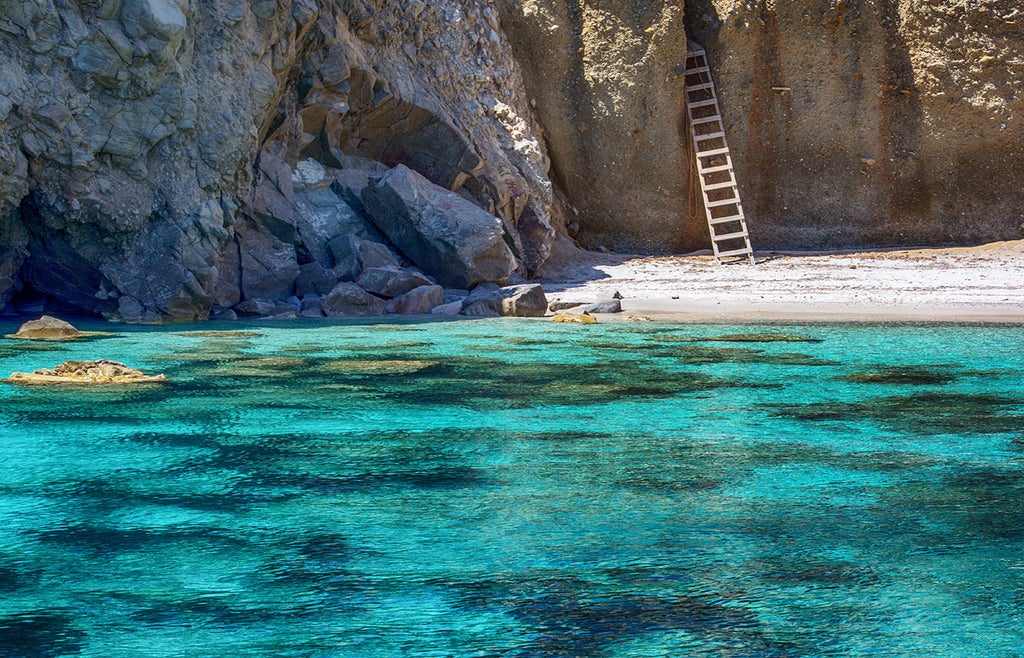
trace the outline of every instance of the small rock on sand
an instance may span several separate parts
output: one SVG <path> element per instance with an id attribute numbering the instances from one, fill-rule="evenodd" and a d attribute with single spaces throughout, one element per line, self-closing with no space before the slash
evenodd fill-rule
<path id="1" fill-rule="evenodd" d="M 591 324 L 597 323 L 597 319 L 592 316 L 578 313 L 560 313 L 555 315 L 552 319 L 553 322 L 564 323 Z"/>

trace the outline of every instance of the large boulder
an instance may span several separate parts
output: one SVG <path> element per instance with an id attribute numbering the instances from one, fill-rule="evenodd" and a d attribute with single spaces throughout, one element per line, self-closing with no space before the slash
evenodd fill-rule
<path id="1" fill-rule="evenodd" d="M 409 315 L 429 314 L 436 308 L 444 304 L 444 290 L 441 286 L 431 285 L 425 285 L 412 290 L 391 300 L 388 304 L 386 310 L 389 313 Z"/>
<path id="2" fill-rule="evenodd" d="M 527 284 L 502 288 L 501 315 L 519 317 L 543 317 L 547 310 L 548 303 L 542 287 L 537 284 Z"/>
<path id="3" fill-rule="evenodd" d="M 323 303 L 322 309 L 324 314 L 331 317 L 347 317 L 354 316 L 358 317 L 375 316 L 383 314 L 387 305 L 386 301 L 368 293 L 353 282 L 342 282 L 337 285 L 327 296 Z"/>
<path id="4" fill-rule="evenodd" d="M 213 296 L 214 307 L 226 309 L 246 300 L 284 301 L 294 294 L 295 281 L 300 272 L 294 244 L 283 241 L 269 230 L 266 224 L 258 224 L 252 221 L 244 221 L 236 227 L 235 237 L 223 252 L 219 266 L 220 277 Z"/>
<path id="5" fill-rule="evenodd" d="M 448 287 L 468 288 L 485 281 L 504 283 L 516 267 L 516 261 L 504 238 L 501 221 L 459 195 L 438 186 L 403 165 L 399 165 L 374 181 L 362 193 L 364 206 L 370 218 L 392 243 L 419 267 Z"/>
<path id="6" fill-rule="evenodd" d="M 541 286 L 535 283 L 501 288 L 479 287 L 464 301 L 461 314 L 474 317 L 497 317 L 501 316 L 518 317 L 541 317 L 545 315 L 548 305 L 546 297 Z"/>
<path id="7" fill-rule="evenodd" d="M 326 295 L 338 284 L 338 278 L 331 270 L 325 269 L 319 262 L 311 262 L 300 266 L 298 276 L 295 282 L 295 294 L 300 297 L 311 295 Z"/>
<path id="8" fill-rule="evenodd" d="M 419 287 L 432 285 L 432 282 L 419 272 L 391 267 L 375 267 L 364 269 L 357 280 L 358 285 L 368 292 L 387 298 L 397 297 Z"/>
<path id="9" fill-rule="evenodd" d="M 302 253 L 305 260 L 318 262 L 327 269 L 336 265 L 328 244 L 341 236 L 356 236 L 379 241 L 383 239 L 379 233 L 358 211 L 354 209 L 335 192 L 333 186 L 334 179 L 330 177 L 331 172 L 313 159 L 298 162 L 292 175 L 297 230 Z"/>
<path id="10" fill-rule="evenodd" d="M 340 281 L 353 281 L 358 278 L 362 271 L 367 268 L 384 268 L 389 267 L 400 268 L 400 262 L 387 246 L 377 242 L 360 238 L 356 235 L 346 235 L 337 238 L 329 243 L 329 248 L 336 264 L 333 271 Z"/>

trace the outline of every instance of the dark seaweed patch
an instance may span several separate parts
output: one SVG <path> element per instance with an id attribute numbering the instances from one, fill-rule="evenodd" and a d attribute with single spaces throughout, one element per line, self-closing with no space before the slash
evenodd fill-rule
<path id="1" fill-rule="evenodd" d="M 70 655 L 81 651 L 87 634 L 75 627 L 72 615 L 51 611 L 32 611 L 0 618 L 0 657 L 19 658 L 47 658 Z"/>
<path id="2" fill-rule="evenodd" d="M 27 572 L 11 565 L 0 564 L 0 594 L 5 593 L 11 593 L 34 586 L 38 583 L 41 573 L 37 570 Z"/>
<path id="3" fill-rule="evenodd" d="M 694 596 L 661 596 L 622 591 L 608 591 L 577 578 L 538 580 L 495 580 L 449 585 L 460 593 L 459 602 L 466 608 L 495 609 L 511 614 L 533 630 L 532 639 L 499 652 L 503 655 L 532 656 L 600 656 L 613 645 L 653 632 L 681 629 L 723 642 L 735 651 L 729 655 L 753 655 L 770 657 L 796 654 L 793 644 L 773 640 L 763 635 L 757 616 L 742 607 L 724 605 Z"/>
<path id="4" fill-rule="evenodd" d="M 231 626 L 260 624 L 289 617 L 299 616 L 313 611 L 301 605 L 284 605 L 274 608 L 236 604 L 218 597 L 204 597 L 173 600 L 165 599 L 153 601 L 128 615 L 135 621 L 153 625 L 169 625 L 188 628 L 195 625 L 208 624 Z"/>
<path id="5" fill-rule="evenodd" d="M 228 536 L 218 529 L 176 528 L 159 529 L 141 528 L 121 528 L 89 523 L 82 523 L 68 526 L 39 531 L 36 534 L 38 540 L 45 543 L 75 550 L 80 550 L 103 555 L 115 555 L 152 549 L 175 543 L 200 541 L 221 545 L 240 546 L 246 542 Z"/>
<path id="6" fill-rule="evenodd" d="M 814 558 L 803 559 L 793 557 L 789 558 L 768 559 L 752 566 L 755 574 L 765 580 L 789 584 L 815 584 L 827 587 L 842 586 L 862 588 L 876 584 L 879 578 L 871 568 L 851 562 L 843 561 L 832 561 Z"/>
<path id="7" fill-rule="evenodd" d="M 823 342 L 823 339 L 782 333 L 738 333 L 704 338 L 703 340 L 717 342 L 754 343 L 787 342 L 816 343 Z"/>
<path id="8" fill-rule="evenodd" d="M 866 420 L 894 427 L 907 433 L 946 433 L 979 434 L 1010 432 L 1017 430 L 1024 424 L 1024 414 L 1015 413 L 1014 408 L 1021 406 L 1021 401 L 1012 398 L 983 394 L 929 392 L 923 394 L 877 398 L 858 403 L 842 402 L 823 402 L 777 406 L 774 413 L 778 416 L 808 421 L 857 421 Z"/>
<path id="9" fill-rule="evenodd" d="M 675 346 L 670 354 L 682 362 L 688 364 L 714 364 L 727 363 L 806 366 L 828 366 L 839 365 L 838 362 L 798 353 L 770 353 L 763 350 L 729 347 L 712 347 L 693 345 Z"/>
<path id="10" fill-rule="evenodd" d="M 257 486 L 290 489 L 296 488 L 323 495 L 384 489 L 448 490 L 490 484 L 490 480 L 481 469 L 455 466 L 391 472 L 369 472 L 346 476 L 317 475 L 305 473 L 283 473 L 264 471 L 255 473 L 246 480 L 246 486 Z"/>
<path id="11" fill-rule="evenodd" d="M 956 380 L 956 376 L 950 373 L 919 366 L 891 366 L 869 371 L 857 372 L 837 378 L 837 379 L 858 383 L 912 385 L 926 385 L 945 384 Z"/>

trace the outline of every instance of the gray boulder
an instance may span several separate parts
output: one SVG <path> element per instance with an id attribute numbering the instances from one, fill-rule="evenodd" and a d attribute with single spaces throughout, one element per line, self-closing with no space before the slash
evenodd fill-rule
<path id="1" fill-rule="evenodd" d="M 362 191 L 370 185 L 370 178 L 382 175 L 389 170 L 387 166 L 379 162 L 335 152 L 335 157 L 341 165 L 341 169 L 330 170 L 330 175 L 333 180 L 331 187 L 333 191 L 351 207 L 358 212 L 365 215 L 365 210 L 362 199 Z"/>
<path id="2" fill-rule="evenodd" d="M 444 300 L 444 292 L 442 286 L 432 285 L 425 285 L 412 290 L 391 300 L 385 309 L 389 313 L 411 315 L 429 314 L 437 307 L 442 305 Z"/>
<path id="3" fill-rule="evenodd" d="M 505 283 L 516 267 L 515 258 L 505 242 L 501 221 L 459 195 L 436 185 L 403 165 L 399 165 L 371 183 L 362 193 L 362 199 L 369 218 L 393 244 L 426 273 L 434 276 L 446 287 L 467 288 L 484 281 Z"/>
<path id="4" fill-rule="evenodd" d="M 307 258 L 329 268 L 335 265 L 328 243 L 340 236 L 350 234 L 378 232 L 367 225 L 366 221 L 343 201 L 328 187 L 303 191 L 295 193 L 296 225 L 300 242 Z"/>
<path id="5" fill-rule="evenodd" d="M 332 240 L 328 246 L 335 263 L 334 273 L 340 281 L 356 281 L 364 268 L 376 268 L 389 267 L 400 268 L 400 263 L 397 257 L 383 244 L 360 238 L 355 235 L 345 235 Z"/>
<path id="6" fill-rule="evenodd" d="M 450 316 L 454 316 L 459 315 L 463 307 L 463 303 L 460 299 L 454 301 L 445 303 L 435 307 L 431 310 L 431 315 Z"/>
<path id="7" fill-rule="evenodd" d="M 268 231 L 252 222 L 244 222 L 237 227 L 234 241 L 225 249 L 220 268 L 220 279 L 214 295 L 214 304 L 227 309 L 242 300 L 283 301 L 292 296 L 295 282 L 299 272 L 294 245 L 283 241 Z"/>
<path id="8" fill-rule="evenodd" d="M 591 313 L 619 313 L 622 311 L 620 299 L 612 298 L 585 305 L 579 309 L 578 312 Z"/>
<path id="9" fill-rule="evenodd" d="M 369 292 L 387 298 L 397 297 L 419 287 L 432 285 L 431 281 L 418 272 L 387 266 L 389 267 L 374 267 L 364 269 L 356 281 L 360 287 Z M 441 296 L 443 304 L 443 287 Z"/>
<path id="10" fill-rule="evenodd" d="M 238 316 L 263 317 L 270 316 L 279 311 L 284 312 L 285 305 L 277 302 L 265 300 L 250 299 L 236 305 L 234 309 Z"/>
<path id="11" fill-rule="evenodd" d="M 444 292 L 445 296 L 445 304 L 452 302 L 465 300 L 469 295 L 469 291 L 464 289 L 458 289 L 446 288 Z"/>
<path id="12" fill-rule="evenodd" d="M 313 262 L 300 266 L 298 276 L 295 282 L 295 292 L 300 298 L 309 295 L 326 295 L 337 285 L 338 279 L 332 271 L 323 267 L 319 262 Z"/>
<path id="13" fill-rule="evenodd" d="M 387 302 L 366 292 L 356 284 L 351 282 L 342 282 L 337 285 L 327 296 L 323 304 L 323 313 L 330 317 L 358 317 L 375 316 L 383 314 L 387 305 Z"/>
<path id="14" fill-rule="evenodd" d="M 547 300 L 541 286 L 536 283 L 502 288 L 477 288 L 463 303 L 461 314 L 474 317 L 543 317 L 547 310 Z"/>
<path id="15" fill-rule="evenodd" d="M 547 310 L 548 303 L 542 287 L 537 284 L 526 284 L 502 288 L 501 312 L 503 316 L 524 317 L 543 317 Z"/>

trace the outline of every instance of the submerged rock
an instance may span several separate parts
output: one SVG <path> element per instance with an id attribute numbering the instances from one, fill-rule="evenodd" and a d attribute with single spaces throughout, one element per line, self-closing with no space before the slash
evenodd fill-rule
<path id="1" fill-rule="evenodd" d="M 564 312 L 557 314 L 552 318 L 552 322 L 565 323 L 592 324 L 597 323 L 597 319 L 592 316 L 585 314 Z"/>
<path id="2" fill-rule="evenodd" d="M 92 332 L 80 331 L 68 322 L 49 316 L 44 315 L 38 319 L 24 323 L 15 334 L 9 334 L 4 337 L 26 340 L 59 341 L 68 341 L 91 337 L 110 336 L 109 332 Z"/>
<path id="3" fill-rule="evenodd" d="M 40 369 L 31 373 L 15 372 L 7 379 L 0 381 L 17 384 L 126 384 L 162 382 L 168 381 L 164 375 L 149 376 L 138 370 L 129 367 L 122 363 L 109 360 L 102 359 L 87 361 L 67 361 L 51 369 Z"/>

